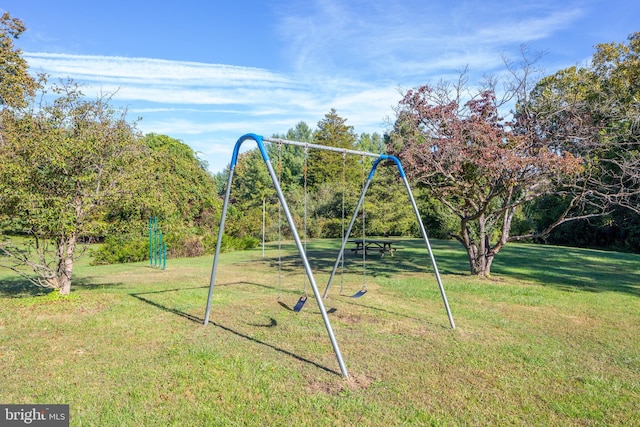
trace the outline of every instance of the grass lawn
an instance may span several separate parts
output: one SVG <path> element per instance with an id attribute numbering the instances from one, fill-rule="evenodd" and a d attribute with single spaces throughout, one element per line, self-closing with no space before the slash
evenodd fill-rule
<path id="1" fill-rule="evenodd" d="M 168 261 L 166 271 L 151 269 L 145 263 L 94 267 L 79 261 L 71 297 L 63 299 L 44 294 L 3 270 L 0 276 L 0 403 L 69 403 L 72 426 L 241 426 L 329 425 L 342 426 L 447 425 L 640 426 L 640 255 L 521 244 L 507 246 L 494 262 L 492 279 L 469 277 L 465 253 L 456 242 L 432 242 L 457 329 L 451 329 L 428 257 L 420 240 L 401 240 L 396 257 L 369 255 L 365 275 L 360 257 L 347 256 L 344 276 L 337 276 L 325 305 L 336 310 L 329 317 L 351 378 L 343 379 L 315 300 L 312 295 L 300 314 L 287 311 L 278 304 L 278 294 L 291 307 L 306 287 L 300 261 L 291 242 L 284 246 L 281 281 L 277 270 L 278 246 L 270 244 L 263 259 L 261 249 L 222 254 L 208 327 L 202 325 L 213 256 Z M 340 243 L 333 239 L 309 243 L 309 259 L 322 292 Z M 360 289 L 365 279 L 368 293 L 360 299 L 344 297 Z"/>

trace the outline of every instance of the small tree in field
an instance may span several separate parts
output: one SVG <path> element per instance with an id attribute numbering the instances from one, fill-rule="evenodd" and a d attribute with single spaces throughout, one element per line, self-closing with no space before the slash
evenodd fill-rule
<path id="1" fill-rule="evenodd" d="M 0 218 L 4 227 L 26 236 L 27 243 L 19 246 L 0 241 L 0 267 L 10 268 L 38 285 L 59 290 L 60 294 L 69 294 L 79 240 L 100 233 L 103 218 L 110 205 L 119 204 L 134 193 L 133 183 L 143 181 L 132 177 L 142 169 L 138 162 L 142 149 L 132 125 L 125 120 L 124 113 L 113 110 L 108 103 L 109 99 L 86 100 L 75 84 L 67 82 L 55 88 L 56 99 L 51 103 L 25 110 L 6 109 L 2 111 L 2 137 L 0 141 Z"/>
<path id="2" fill-rule="evenodd" d="M 398 107 L 395 128 L 391 135 L 390 151 L 400 158 L 409 177 L 426 189 L 430 196 L 438 200 L 459 219 L 458 228 L 450 234 L 466 248 L 472 275 L 488 276 L 495 256 L 509 240 L 517 240 L 523 236 L 510 236 L 512 222 L 519 207 L 525 203 L 553 191 L 556 183 L 561 177 L 578 173 L 581 169 L 580 161 L 571 154 L 559 151 L 520 127 L 501 119 L 498 109 L 500 104 L 492 87 L 481 90 L 465 102 L 461 101 L 466 89 L 463 78 L 458 86 L 443 84 L 437 87 L 423 86 L 406 92 Z"/>

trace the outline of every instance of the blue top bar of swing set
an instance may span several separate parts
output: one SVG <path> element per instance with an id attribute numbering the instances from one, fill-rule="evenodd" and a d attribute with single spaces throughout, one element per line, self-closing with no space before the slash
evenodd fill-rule
<path id="1" fill-rule="evenodd" d="M 262 155 L 264 160 L 268 162 L 269 158 L 263 143 L 263 137 L 252 133 L 250 133 L 242 136 L 238 139 L 235 145 L 230 166 L 230 170 L 234 169 L 238 159 L 240 147 L 245 140 L 250 139 L 255 140 Z"/>
<path id="2" fill-rule="evenodd" d="M 400 175 L 403 180 L 406 176 L 398 158 L 394 156 L 383 154 L 379 154 L 349 149 L 302 142 L 282 139 L 270 138 L 265 138 L 257 134 L 249 133 L 240 137 L 236 143 L 230 165 L 232 171 L 235 167 L 239 154 L 240 147 L 245 140 L 249 139 L 253 139 L 257 144 L 262 156 L 265 161 L 269 161 L 269 157 L 263 141 L 281 144 L 293 145 L 308 148 L 313 148 L 342 153 L 372 157 L 376 158 L 371 170 L 368 178 L 372 179 L 378 165 L 381 161 L 390 160 L 396 164 Z"/>
<path id="3" fill-rule="evenodd" d="M 386 160 L 390 160 L 394 162 L 396 164 L 400 177 L 404 179 L 406 178 L 406 176 L 399 159 L 397 157 L 389 155 L 380 155 L 380 157 L 375 161 L 373 165 L 370 173 L 368 179 L 372 179 L 374 174 L 377 167 L 380 162 Z"/>

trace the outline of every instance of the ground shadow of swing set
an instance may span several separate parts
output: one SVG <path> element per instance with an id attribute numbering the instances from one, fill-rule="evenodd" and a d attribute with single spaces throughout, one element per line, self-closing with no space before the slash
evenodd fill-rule
<path id="1" fill-rule="evenodd" d="M 345 248 L 360 209 L 364 202 L 365 196 L 380 163 L 386 161 L 394 162 L 406 189 L 415 214 L 432 264 L 451 328 L 455 330 L 455 324 L 449 306 L 429 240 L 409 184 L 399 159 L 393 156 L 319 145 L 303 142 L 272 138 L 267 138 L 254 134 L 245 134 L 239 138 L 235 145 L 230 165 L 216 247 L 211 275 L 209 290 L 205 312 L 204 325 L 209 323 L 212 299 L 224 229 L 225 221 L 229 203 L 231 189 L 235 168 L 242 143 L 248 140 L 255 141 L 270 175 L 283 211 L 290 227 L 291 232 L 301 258 L 304 269 L 319 308 L 331 343 L 343 376 L 348 377 L 349 375 L 332 328 L 323 300 L 328 294 L 335 274 L 344 255 Z M 281 189 L 278 178 L 270 160 L 264 142 L 299 146 L 307 148 L 324 150 L 365 157 L 371 157 L 375 159 L 364 185 L 347 230 L 344 235 L 340 250 L 323 294 L 321 295 L 317 285 L 298 232 L 294 222 L 287 202 Z M 292 309 L 282 302 L 285 307 L 293 311 L 300 311 L 307 299 L 304 294 Z M 352 297 L 361 297 L 367 290 L 363 288 Z"/>

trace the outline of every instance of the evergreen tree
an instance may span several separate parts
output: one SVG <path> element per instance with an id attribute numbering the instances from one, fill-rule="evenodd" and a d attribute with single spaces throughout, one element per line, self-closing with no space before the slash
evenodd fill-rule
<path id="1" fill-rule="evenodd" d="M 358 179 L 361 174 L 362 160 L 348 154 L 345 158 L 339 153 L 323 150 L 309 150 L 307 154 L 308 158 L 307 178 L 309 187 L 317 187 L 324 183 L 330 183 L 341 185 L 344 166 L 346 176 L 346 181 L 351 182 Z M 348 149 L 354 149 L 357 138 L 352 126 L 346 125 L 346 120 L 338 115 L 335 109 L 331 109 L 318 124 L 318 129 L 314 132 L 313 140 L 315 144 Z"/>

